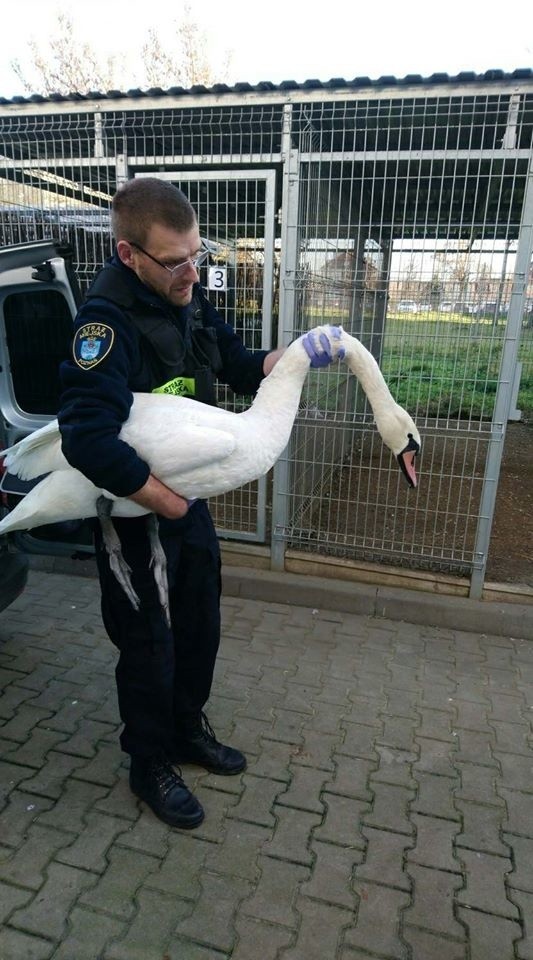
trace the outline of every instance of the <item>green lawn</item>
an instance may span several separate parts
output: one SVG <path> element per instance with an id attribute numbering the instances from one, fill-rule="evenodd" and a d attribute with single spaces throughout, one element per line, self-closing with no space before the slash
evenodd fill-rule
<path id="1" fill-rule="evenodd" d="M 504 325 L 500 325 L 493 330 L 491 323 L 470 322 L 465 318 L 451 314 L 449 318 L 427 319 L 413 322 L 397 317 L 388 318 L 381 365 L 384 376 L 398 402 L 417 413 L 433 417 L 449 417 L 463 419 L 490 419 L 493 413 L 503 347 Z M 517 405 L 527 420 L 533 416 L 533 329 L 523 327 L 519 355 L 523 365 Z"/>
<path id="2" fill-rule="evenodd" d="M 493 415 L 505 330 L 503 322 L 494 328 L 490 320 L 482 319 L 476 320 L 456 314 L 388 315 L 381 359 L 381 369 L 395 399 L 415 416 L 466 419 L 491 419 Z M 533 419 L 533 327 L 523 327 L 519 357 L 523 364 L 522 375 L 517 404 L 525 419 Z M 334 405 L 334 394 L 318 381 L 310 387 L 310 394 L 321 407 Z M 346 320 L 338 314 L 322 318 L 327 322 L 341 323 Z M 319 317 L 308 315 L 308 327 L 319 321 Z"/>

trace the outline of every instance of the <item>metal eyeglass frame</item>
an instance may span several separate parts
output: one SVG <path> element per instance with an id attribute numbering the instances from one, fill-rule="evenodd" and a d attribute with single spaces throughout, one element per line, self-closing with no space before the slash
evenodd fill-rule
<path id="1" fill-rule="evenodd" d="M 199 255 L 193 258 L 188 258 L 182 262 L 171 267 L 165 264 L 156 258 L 146 250 L 139 244 L 133 241 L 127 241 L 131 246 L 138 250 L 158 265 L 166 270 L 173 277 L 183 268 L 189 264 L 193 266 L 195 270 L 205 262 L 209 254 L 209 250 L 203 249 Z"/>

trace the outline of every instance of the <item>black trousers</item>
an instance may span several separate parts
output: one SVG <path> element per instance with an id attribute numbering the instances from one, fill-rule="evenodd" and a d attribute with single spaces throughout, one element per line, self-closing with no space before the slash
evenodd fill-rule
<path id="1" fill-rule="evenodd" d="M 160 604 L 150 564 L 150 550 L 145 517 L 115 520 L 114 525 L 122 544 L 123 554 L 132 571 L 132 584 L 141 602 L 139 612 L 135 611 L 111 570 L 99 525 L 95 525 L 96 555 L 101 587 L 103 621 L 108 635 L 119 651 L 116 678 L 120 714 L 124 725 L 120 740 L 124 752 L 143 757 L 162 755 L 172 756 L 175 739 L 183 715 L 200 712 L 209 697 L 220 638 L 220 551 L 212 520 L 205 501 L 196 501 L 183 519 L 170 521 L 159 517 L 159 536 L 167 558 L 171 620 L 171 629 L 167 626 Z"/>

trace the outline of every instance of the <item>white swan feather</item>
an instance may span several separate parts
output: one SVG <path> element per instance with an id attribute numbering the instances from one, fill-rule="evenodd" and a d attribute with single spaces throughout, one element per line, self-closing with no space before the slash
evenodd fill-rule
<path id="1" fill-rule="evenodd" d="M 129 417 L 121 429 L 120 437 L 134 448 L 156 477 L 177 493 L 188 499 L 212 497 L 236 488 L 267 473 L 287 445 L 297 412 L 302 388 L 309 368 L 309 358 L 300 341 L 296 340 L 287 349 L 270 374 L 264 379 L 250 408 L 238 414 L 189 399 L 157 394 L 135 394 Z M 0 534 L 60 521 L 97 516 L 96 502 L 102 494 L 113 501 L 113 517 L 138 516 L 149 512 L 128 498 L 118 498 L 95 485 L 67 462 L 61 450 L 61 438 L 56 419 L 3 452 L 5 469 L 25 481 L 48 473 L 0 523 Z M 313 331 L 317 341 L 321 332 L 327 335 L 334 359 L 344 355 L 350 369 L 359 379 L 372 407 L 377 427 L 385 444 L 392 450 L 412 486 L 416 485 L 414 458 L 420 446 L 420 435 L 410 415 L 394 401 L 375 360 L 360 342 L 337 327 L 321 326 Z"/>

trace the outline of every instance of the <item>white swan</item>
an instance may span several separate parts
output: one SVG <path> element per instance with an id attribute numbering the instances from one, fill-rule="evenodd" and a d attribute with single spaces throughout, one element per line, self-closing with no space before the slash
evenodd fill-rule
<path id="1" fill-rule="evenodd" d="M 187 499 L 208 498 L 234 489 L 267 473 L 287 445 L 297 412 L 302 389 L 309 367 L 309 358 L 299 338 L 292 343 L 262 383 L 250 408 L 238 414 L 185 398 L 156 394 L 135 394 L 129 417 L 121 429 L 120 437 L 133 447 L 148 464 L 153 474 L 170 488 Z M 112 517 L 131 517 L 149 513 L 147 509 L 126 498 L 119 498 L 95 486 L 81 473 L 69 465 L 61 451 L 61 439 L 57 421 L 52 421 L 3 452 L 6 470 L 25 481 L 48 473 L 0 523 L 0 534 L 66 520 L 99 516 L 98 501 L 103 496 L 112 502 Z M 374 358 L 360 342 L 338 327 L 320 326 L 311 331 L 317 340 L 321 333 L 328 337 L 333 357 L 345 356 L 349 368 L 358 378 L 369 400 L 380 436 L 396 457 L 409 484 L 416 487 L 414 460 L 420 448 L 420 435 L 410 415 L 394 401 Z"/>

